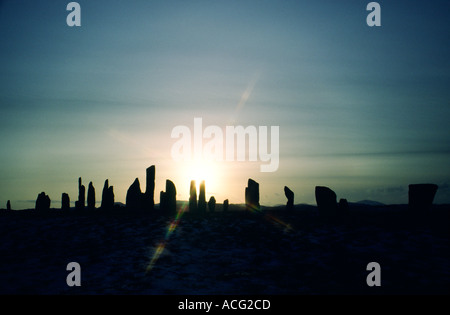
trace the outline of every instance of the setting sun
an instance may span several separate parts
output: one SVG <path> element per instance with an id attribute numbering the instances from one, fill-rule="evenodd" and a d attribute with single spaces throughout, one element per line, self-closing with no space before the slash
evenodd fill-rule
<path id="1" fill-rule="evenodd" d="M 189 184 L 191 180 L 195 180 L 197 191 L 198 193 L 200 184 L 204 180 L 205 182 L 207 195 L 209 196 L 218 192 L 222 190 L 220 186 L 222 175 L 220 168 L 217 162 L 202 160 L 196 160 L 183 163 L 182 180 L 188 184 Z"/>

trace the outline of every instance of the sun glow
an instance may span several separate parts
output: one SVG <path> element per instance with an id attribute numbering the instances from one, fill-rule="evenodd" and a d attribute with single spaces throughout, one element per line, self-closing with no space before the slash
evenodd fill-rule
<path id="1" fill-rule="evenodd" d="M 187 162 L 184 168 L 184 172 L 183 179 L 184 177 L 189 184 L 191 180 L 195 180 L 197 191 L 198 194 L 199 190 L 200 182 L 205 181 L 207 195 L 215 194 L 221 191 L 220 184 L 222 176 L 221 175 L 220 167 L 217 162 L 210 161 L 204 160 L 196 160 L 194 161 Z"/>

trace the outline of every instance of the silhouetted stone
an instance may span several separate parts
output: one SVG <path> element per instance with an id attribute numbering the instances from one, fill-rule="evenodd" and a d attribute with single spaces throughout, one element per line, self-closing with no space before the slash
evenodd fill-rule
<path id="1" fill-rule="evenodd" d="M 138 178 L 136 178 L 132 185 L 129 188 L 127 192 L 126 199 L 126 205 L 127 209 L 132 210 L 140 210 L 142 209 L 143 201 L 143 195 L 141 191 L 140 184 Z"/>
<path id="2" fill-rule="evenodd" d="M 75 208 L 78 210 L 84 210 L 85 208 L 85 187 L 86 186 L 82 185 L 82 181 L 81 177 L 79 177 L 78 184 L 79 192 L 78 199 L 75 203 Z"/>
<path id="3" fill-rule="evenodd" d="M 41 192 L 37 197 L 35 209 L 38 211 L 46 211 L 50 209 L 51 200 L 50 200 L 49 196 L 44 193 L 46 192 Z"/>
<path id="4" fill-rule="evenodd" d="M 259 197 L 259 184 L 255 181 L 251 179 L 248 180 L 248 185 L 245 190 L 245 194 L 246 208 L 248 210 L 260 210 Z"/>
<path id="5" fill-rule="evenodd" d="M 9 212 L 11 209 L 11 204 L 9 199 L 7 202 L 6 208 Z"/>
<path id="6" fill-rule="evenodd" d="M 153 211 L 154 209 L 154 200 L 155 178 L 155 166 L 153 165 L 146 169 L 146 190 L 143 197 L 143 201 L 145 210 Z"/>
<path id="7" fill-rule="evenodd" d="M 95 210 L 95 189 L 92 182 L 90 182 L 88 188 L 87 201 L 88 209 L 91 210 Z"/>
<path id="8" fill-rule="evenodd" d="M 161 191 L 160 194 L 160 210 L 161 212 L 165 211 L 167 207 L 166 204 L 166 193 L 163 191 Z"/>
<path id="9" fill-rule="evenodd" d="M 284 192 L 286 197 L 288 200 L 286 205 L 286 209 L 288 210 L 292 210 L 294 207 L 294 194 L 286 185 L 284 188 Z"/>
<path id="10" fill-rule="evenodd" d="M 324 217 L 333 217 L 337 216 L 337 206 L 336 195 L 334 191 L 327 187 L 317 186 L 315 188 L 315 194 L 318 210 L 320 215 Z"/>
<path id="11" fill-rule="evenodd" d="M 166 180 L 166 190 L 165 192 L 161 192 L 160 197 L 161 201 L 160 202 L 160 206 L 163 213 L 167 214 L 172 215 L 176 214 L 176 188 L 173 182 L 169 180 Z"/>
<path id="12" fill-rule="evenodd" d="M 101 207 L 102 209 L 106 209 L 107 197 L 109 185 L 109 180 L 107 179 L 106 178 L 102 192 L 102 196 Z"/>
<path id="13" fill-rule="evenodd" d="M 224 212 L 228 211 L 229 204 L 229 200 L 227 198 L 225 201 L 224 199 L 223 206 L 223 210 Z"/>
<path id="14" fill-rule="evenodd" d="M 435 195 L 438 189 L 438 186 L 434 184 L 410 184 L 409 187 L 408 198 L 409 196 L 409 207 L 412 211 L 417 212 L 421 212 L 429 210 L 432 206 Z"/>
<path id="15" fill-rule="evenodd" d="M 107 196 L 106 210 L 113 210 L 114 206 L 115 199 L 113 186 L 108 187 Z"/>
<path id="16" fill-rule="evenodd" d="M 110 211 L 113 210 L 114 204 L 114 199 L 113 186 L 109 186 L 109 182 L 107 178 L 105 181 L 103 189 L 102 194 L 101 208 L 106 211 Z"/>
<path id="17" fill-rule="evenodd" d="M 211 197 L 210 198 L 208 202 L 208 207 L 210 212 L 214 212 L 215 211 L 216 201 L 215 197 L 213 196 Z"/>
<path id="18" fill-rule="evenodd" d="M 68 194 L 66 193 L 62 193 L 61 204 L 61 209 L 65 211 L 70 210 L 70 199 Z"/>
<path id="19" fill-rule="evenodd" d="M 347 214 L 349 211 L 349 205 L 347 199 L 340 199 L 338 205 L 339 213 L 343 214 Z"/>
<path id="20" fill-rule="evenodd" d="M 192 180 L 190 184 L 190 188 L 189 207 L 189 212 L 193 213 L 197 212 L 197 199 L 196 184 L 194 180 Z"/>
<path id="21" fill-rule="evenodd" d="M 199 188 L 200 189 L 199 193 L 198 206 L 198 211 L 201 213 L 205 213 L 206 211 L 206 204 L 205 185 L 205 181 L 202 181 Z"/>

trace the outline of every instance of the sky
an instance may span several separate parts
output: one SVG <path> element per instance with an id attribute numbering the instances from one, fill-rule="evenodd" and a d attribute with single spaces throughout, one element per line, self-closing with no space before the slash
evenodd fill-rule
<path id="1" fill-rule="evenodd" d="M 235 0 L 219 1 L 78 1 L 81 8 L 81 27 L 69 27 L 66 22 L 68 1 L 4 1 L 0 4 L 0 208 L 10 199 L 13 209 L 33 208 L 38 193 L 45 191 L 51 198 L 53 207 L 60 207 L 61 193 L 68 192 L 73 206 L 78 194 L 77 179 L 81 176 L 86 187 L 92 180 L 99 203 L 105 178 L 113 186 L 116 201 L 125 202 L 126 191 L 137 177 L 145 190 L 145 168 L 156 165 L 155 201 L 159 203 L 159 192 L 164 189 L 166 179 L 171 179 L 177 187 L 177 200 L 188 200 L 190 180 L 206 179 L 206 197 L 214 196 L 218 202 L 243 203 L 248 177 L 260 183 L 260 202 L 265 205 L 285 204 L 284 185 L 295 192 L 295 203 L 315 204 L 314 186 L 329 186 L 339 197 L 354 201 L 368 199 L 386 203 L 408 203 L 408 183 L 437 183 L 439 187 L 435 203 L 450 203 L 450 29 L 448 25 L 449 1 L 378 1 L 381 8 L 381 27 L 369 27 L 366 22 L 368 1 L 311 1 Z M 176 126 L 186 126 L 194 133 L 194 118 L 202 118 L 203 127 L 217 126 L 225 131 L 227 126 L 279 126 L 279 168 L 274 172 L 260 172 L 261 161 L 176 161 L 170 153 L 176 140 L 170 136 Z"/>

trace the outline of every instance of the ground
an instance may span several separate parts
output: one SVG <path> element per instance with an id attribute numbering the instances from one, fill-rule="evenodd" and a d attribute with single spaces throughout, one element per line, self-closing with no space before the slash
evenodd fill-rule
<path id="1" fill-rule="evenodd" d="M 324 294 L 450 294 L 450 232 L 448 228 L 450 210 L 448 206 L 436 207 L 413 217 L 406 206 L 351 206 L 348 216 L 335 221 L 326 221 L 318 216 L 316 206 L 296 206 L 293 211 L 284 211 L 282 207 L 264 209 L 260 212 L 234 211 L 209 213 L 202 216 L 184 213 L 168 233 L 173 217 L 144 213 L 130 213 L 123 209 L 108 213 L 100 212 L 63 212 L 56 210 L 45 213 L 27 211 L 1 212 L 0 220 L 0 294 L 265 294 L 271 295 Z M 81 287 L 69 287 L 66 283 L 67 272 L 66 267 L 69 262 L 78 262 L 81 267 Z M 381 287 L 367 287 L 366 278 L 369 273 L 366 269 L 368 262 L 378 262 L 381 267 Z"/>

